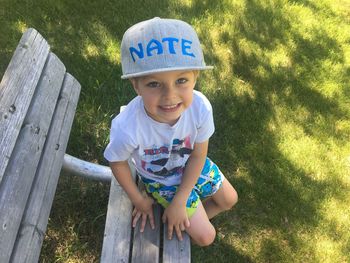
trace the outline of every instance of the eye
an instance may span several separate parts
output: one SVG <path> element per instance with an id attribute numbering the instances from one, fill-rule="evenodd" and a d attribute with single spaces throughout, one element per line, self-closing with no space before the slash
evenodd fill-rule
<path id="1" fill-rule="evenodd" d="M 181 84 L 179 85 L 184 84 L 189 80 L 185 78 L 180 78 L 176 80 L 176 84 Z"/>
<path id="2" fill-rule="evenodd" d="M 148 83 L 147 82 L 146 86 L 152 88 L 157 88 L 161 86 L 162 85 L 158 82 L 156 81 L 152 81 Z"/>

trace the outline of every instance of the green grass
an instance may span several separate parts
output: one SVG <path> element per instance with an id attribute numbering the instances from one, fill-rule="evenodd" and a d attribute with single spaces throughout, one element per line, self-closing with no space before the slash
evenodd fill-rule
<path id="1" fill-rule="evenodd" d="M 132 24 L 154 16 L 180 18 L 194 25 L 201 38 L 207 63 L 216 66 L 213 71 L 202 74 L 198 86 L 209 98 L 213 104 L 216 130 L 210 144 L 209 154 L 239 192 L 240 201 L 233 210 L 222 214 L 213 220 L 218 233 L 215 243 L 207 248 L 193 247 L 192 261 L 198 262 L 350 262 L 350 45 L 350 1 L 273 0 L 179 1 L 123 1 L 111 0 L 89 1 L 36 1 L 0 0 L 0 76 L 4 72 L 22 33 L 27 27 L 34 27 L 48 40 L 53 50 L 82 85 L 82 92 L 68 149 L 69 153 L 90 161 L 106 164 L 102 154 L 108 140 L 110 122 L 120 105 L 126 104 L 134 95 L 128 82 L 120 80 L 120 69 L 119 45 L 124 31 Z M 100 255 L 108 196 L 108 186 L 75 178 L 61 177 L 40 262 L 97 262 Z"/>

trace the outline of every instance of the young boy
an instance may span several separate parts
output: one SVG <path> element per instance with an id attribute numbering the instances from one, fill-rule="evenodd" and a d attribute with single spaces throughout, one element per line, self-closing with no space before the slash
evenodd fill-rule
<path id="1" fill-rule="evenodd" d="M 194 89 L 199 71 L 212 68 L 205 63 L 197 34 L 189 24 L 179 20 L 155 18 L 137 24 L 128 29 L 123 36 L 121 48 L 123 79 L 129 79 L 138 96 L 131 101 L 123 112 L 113 119 L 109 143 L 103 156 L 109 161 L 114 175 L 119 183 L 125 190 L 135 207 L 133 213 L 133 227 L 141 217 L 140 231 L 143 231 L 148 217 L 152 228 L 154 228 L 154 221 L 152 205 L 155 200 L 165 208 L 162 220 L 168 223 L 168 236 L 170 240 L 174 230 L 181 241 L 182 231 L 186 231 L 195 243 L 203 247 L 213 243 L 216 233 L 209 219 L 221 212 L 230 209 L 237 201 L 237 193 L 215 164 L 207 157 L 208 141 L 214 131 L 214 124 L 211 104 L 205 96 Z M 144 183 L 150 196 L 143 196 L 132 179 L 127 160 L 130 156 L 140 178 Z"/>

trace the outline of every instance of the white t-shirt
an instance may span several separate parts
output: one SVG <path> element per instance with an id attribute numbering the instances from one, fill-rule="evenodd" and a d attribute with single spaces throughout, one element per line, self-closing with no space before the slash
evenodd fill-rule
<path id="1" fill-rule="evenodd" d="M 142 176 L 168 186 L 180 184 L 184 169 L 189 156 L 193 149 L 194 143 L 200 143 L 208 140 L 214 132 L 214 124 L 213 120 L 212 107 L 209 101 L 203 94 L 198 91 L 194 91 L 192 104 L 183 113 L 175 125 L 171 126 L 165 123 L 159 123 L 148 116 L 144 108 L 143 99 L 139 96 L 135 97 L 126 107 L 123 111 L 112 120 L 112 124 L 110 136 L 110 141 L 104 152 L 104 156 L 109 162 L 124 161 L 131 157 L 138 173 Z"/>

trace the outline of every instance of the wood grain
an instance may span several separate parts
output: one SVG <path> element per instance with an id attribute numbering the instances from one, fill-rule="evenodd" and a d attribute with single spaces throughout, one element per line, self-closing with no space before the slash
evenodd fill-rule
<path id="1" fill-rule="evenodd" d="M 25 117 L 33 96 L 49 53 L 49 45 L 37 31 L 33 29 L 29 29 L 22 37 L 5 73 L 0 84 L 0 184 L 1 182 L 21 128 Z"/>

